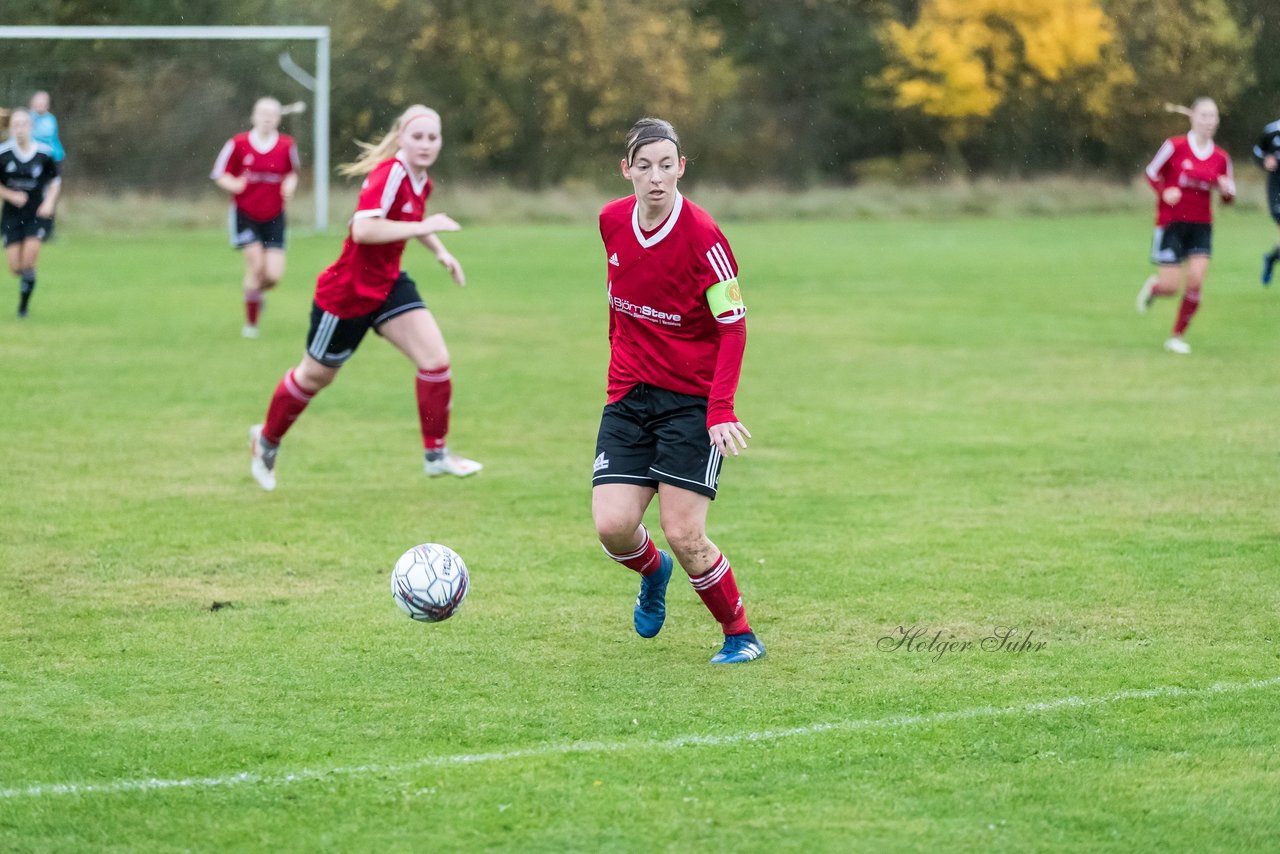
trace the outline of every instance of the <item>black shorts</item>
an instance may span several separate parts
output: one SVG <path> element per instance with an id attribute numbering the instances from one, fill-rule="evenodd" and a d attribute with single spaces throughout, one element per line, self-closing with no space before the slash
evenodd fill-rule
<path id="1" fill-rule="evenodd" d="M 392 318 L 411 310 L 426 308 L 412 279 L 401 271 L 388 297 L 374 312 L 353 318 L 342 318 L 323 310 L 313 302 L 310 325 L 306 343 L 307 354 L 327 367 L 339 367 L 353 355 L 366 333 L 372 327 L 376 333 L 379 327 Z"/>
<path id="2" fill-rule="evenodd" d="M 1173 222 L 1166 226 L 1155 228 L 1152 249 L 1152 262 L 1159 264 L 1178 264 L 1184 261 L 1190 256 L 1212 256 L 1212 224 L 1205 223 Z"/>
<path id="3" fill-rule="evenodd" d="M 272 219 L 265 221 L 256 220 L 233 205 L 230 210 L 229 225 L 231 244 L 234 248 L 240 249 L 253 243 L 260 243 L 264 248 L 285 249 L 285 241 L 286 219 L 283 211 Z"/>
<path id="4" fill-rule="evenodd" d="M 3 215 L 0 215 L 0 234 L 2 234 L 3 246 L 7 246 L 33 238 L 45 241 L 52 239 L 54 230 L 54 219 L 25 214 L 21 210 L 6 206 Z"/>
<path id="5" fill-rule="evenodd" d="M 1267 187 L 1268 199 L 1268 207 L 1273 220 L 1280 225 L 1280 168 L 1275 171 L 1268 173 Z"/>
<path id="6" fill-rule="evenodd" d="M 722 461 L 722 453 L 711 443 L 706 424 L 707 399 L 640 384 L 620 400 L 604 406 L 597 441 L 592 485 L 620 483 L 657 488 L 660 482 L 715 498 Z"/>

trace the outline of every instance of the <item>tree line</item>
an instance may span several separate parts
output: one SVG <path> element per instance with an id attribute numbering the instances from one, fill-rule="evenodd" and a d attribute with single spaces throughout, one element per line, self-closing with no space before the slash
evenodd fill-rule
<path id="1" fill-rule="evenodd" d="M 1163 111 L 1163 104 L 1210 95 L 1223 109 L 1222 143 L 1239 158 L 1265 123 L 1280 116 L 1280 15 L 1266 14 L 1274 0 L 649 0 L 642 4 L 613 0 L 388 0 L 55 0 L 7 13 L 6 24 L 320 24 L 332 27 L 332 145 L 338 160 L 354 152 L 351 140 L 376 138 L 404 105 L 419 102 L 437 107 L 445 117 L 450 170 L 461 175 L 502 178 L 530 188 L 597 178 L 614 170 L 624 130 L 640 115 L 661 115 L 675 122 L 700 177 L 734 185 L 844 183 L 880 177 L 907 180 L 954 174 L 1029 174 L 1081 170 L 1128 175 L 1186 120 Z M 288 101 L 305 95 L 275 67 L 280 43 L 0 42 L 0 62 L 10 79 L 10 102 L 25 87 L 51 88 L 83 177 L 161 185 L 172 173 L 172 156 L 208 160 L 211 146 L 245 123 L 251 99 L 268 92 Z M 143 164 L 135 143 L 140 133 L 164 156 Z M 309 52 L 294 45 L 295 57 L 309 67 Z"/>

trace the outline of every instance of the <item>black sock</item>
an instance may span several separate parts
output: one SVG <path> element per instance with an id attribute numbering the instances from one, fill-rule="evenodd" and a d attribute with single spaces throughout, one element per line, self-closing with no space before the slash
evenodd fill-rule
<path id="1" fill-rule="evenodd" d="M 29 268 L 21 271 L 20 278 L 20 305 L 19 310 L 24 313 L 27 311 L 30 298 L 36 287 L 36 273 L 34 268 Z"/>

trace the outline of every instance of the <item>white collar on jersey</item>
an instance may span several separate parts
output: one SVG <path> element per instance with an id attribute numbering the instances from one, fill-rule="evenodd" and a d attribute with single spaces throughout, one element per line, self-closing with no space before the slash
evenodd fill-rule
<path id="1" fill-rule="evenodd" d="M 644 235 L 639 223 L 639 201 L 637 197 L 633 210 L 632 223 L 635 236 L 642 247 L 648 248 L 660 242 L 672 231 L 682 210 L 683 204 L 683 197 L 677 189 L 675 196 L 675 202 L 671 212 L 662 228 L 647 238 Z"/>
<path id="2" fill-rule="evenodd" d="M 34 139 L 30 141 L 30 148 L 23 150 L 17 143 L 16 139 L 10 138 L 0 145 L 0 150 L 6 149 L 11 150 L 18 161 L 24 164 L 31 161 L 40 149 L 39 145 Z"/>
<path id="3" fill-rule="evenodd" d="M 422 172 L 421 179 L 418 179 L 406 160 L 397 154 L 396 159 L 397 161 L 405 171 L 411 183 L 414 194 L 421 194 L 425 186 L 428 179 L 428 174 L 425 170 Z"/>
<path id="4" fill-rule="evenodd" d="M 1190 149 L 1197 159 L 1203 161 L 1209 158 L 1212 154 L 1214 150 L 1214 143 L 1212 139 L 1207 140 L 1202 148 L 1197 147 L 1195 140 L 1197 138 L 1195 134 L 1189 132 L 1186 138 Z"/>
<path id="5" fill-rule="evenodd" d="M 275 148 L 279 140 L 279 132 L 272 132 L 271 136 L 263 137 L 258 136 L 256 132 L 252 130 L 248 133 L 248 139 L 251 146 L 258 152 L 262 154 L 268 153 Z"/>

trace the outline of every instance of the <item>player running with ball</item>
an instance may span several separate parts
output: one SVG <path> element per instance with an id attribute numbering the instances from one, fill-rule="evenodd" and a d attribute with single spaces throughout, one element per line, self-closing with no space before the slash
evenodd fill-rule
<path id="1" fill-rule="evenodd" d="M 686 166 L 674 128 L 662 119 L 646 118 L 634 124 L 627 137 L 622 173 L 634 185 L 634 195 L 606 203 L 599 217 L 608 279 L 610 357 L 607 398 L 599 429 L 594 466 L 592 510 L 599 539 L 609 557 L 642 575 L 634 612 L 634 629 L 644 638 L 656 636 L 665 621 L 665 593 L 673 568 L 672 557 L 655 546 L 641 520 L 648 506 L 657 495 L 663 532 L 705 606 L 721 625 L 725 638 L 712 663 L 746 663 L 766 653 L 749 625 L 729 561 L 706 536 L 706 516 L 716 493 L 723 454 L 737 454 L 751 434 L 735 415 L 733 403 L 745 347 L 745 310 L 737 280 L 737 266 L 727 241 L 710 215 L 680 195 L 676 185 Z"/>
<path id="2" fill-rule="evenodd" d="M 1201 301 L 1201 293 L 1212 251 L 1212 192 L 1217 189 L 1224 203 L 1231 203 L 1236 193 L 1231 158 L 1212 141 L 1219 125 L 1219 111 L 1212 98 L 1197 98 L 1190 109 L 1174 108 L 1190 117 L 1191 129 L 1186 135 L 1167 139 L 1146 169 L 1146 178 L 1157 195 L 1157 216 L 1151 258 L 1158 266 L 1158 274 L 1148 278 L 1137 296 L 1137 311 L 1143 314 L 1156 298 L 1177 296 L 1184 267 L 1186 272 L 1186 285 L 1171 336 L 1165 343 L 1165 349 L 1176 354 L 1188 354 L 1192 351 L 1183 336 Z"/>
<path id="3" fill-rule="evenodd" d="M 350 175 L 367 174 L 339 259 L 318 276 L 306 351 L 299 365 L 286 373 L 274 392 L 264 423 L 251 427 L 252 475 L 266 491 L 276 488 L 275 466 L 280 441 L 314 396 L 333 381 L 341 367 L 353 354 L 370 328 L 400 350 L 417 367 L 416 393 L 427 475 L 467 476 L 480 471 L 481 464 L 450 453 L 445 446 L 452 390 L 449 356 L 441 330 L 419 295 L 414 281 L 401 270 L 401 258 L 407 241 L 413 238 L 432 251 L 459 287 L 465 284 L 462 266 L 447 250 L 437 234 L 459 230 L 460 226 L 443 212 L 423 217 L 432 186 L 427 170 L 436 161 L 442 146 L 441 118 L 435 111 L 416 104 L 405 111 L 378 145 L 364 145 L 365 154 L 341 170 Z"/>

